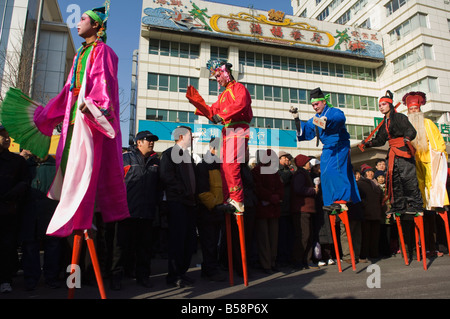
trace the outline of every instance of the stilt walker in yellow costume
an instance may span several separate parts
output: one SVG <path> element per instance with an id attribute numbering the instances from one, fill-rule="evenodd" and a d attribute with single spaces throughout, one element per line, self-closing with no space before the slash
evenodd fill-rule
<path id="1" fill-rule="evenodd" d="M 421 108 L 426 102 L 426 94 L 422 92 L 409 92 L 403 98 L 403 103 L 408 107 L 408 116 L 409 120 L 417 131 L 417 137 L 411 142 L 416 150 L 415 156 L 416 162 L 416 171 L 419 188 L 421 192 L 423 200 L 425 213 L 425 219 L 431 219 L 432 224 L 429 226 L 433 227 L 434 211 L 438 212 L 446 223 L 447 239 L 449 241 L 447 212 L 446 214 L 443 207 L 449 204 L 449 198 L 446 190 L 448 154 L 446 152 L 446 147 L 445 142 L 437 126 L 429 119 L 425 118 Z M 435 251 L 433 235 L 426 241 L 429 253 L 433 255 Z M 427 218 L 427 215 L 431 216 Z"/>

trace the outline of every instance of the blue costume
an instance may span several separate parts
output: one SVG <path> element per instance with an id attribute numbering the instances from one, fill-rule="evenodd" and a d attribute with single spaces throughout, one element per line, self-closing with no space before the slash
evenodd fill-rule
<path id="1" fill-rule="evenodd" d="M 315 117 L 321 118 L 326 117 L 326 123 L 325 130 L 313 124 L 314 117 L 306 122 L 301 122 L 300 130 L 297 130 L 297 135 L 298 141 L 311 140 L 317 136 L 323 144 L 322 154 L 320 159 L 321 169 L 321 181 L 323 193 L 323 201 L 325 206 L 329 206 L 335 202 L 341 200 L 349 202 L 356 203 L 361 201 L 355 178 L 353 174 L 353 169 L 350 160 L 350 136 L 346 129 L 345 125 L 346 119 L 344 113 L 339 109 L 332 107 L 327 103 L 321 114 L 316 114 Z"/>

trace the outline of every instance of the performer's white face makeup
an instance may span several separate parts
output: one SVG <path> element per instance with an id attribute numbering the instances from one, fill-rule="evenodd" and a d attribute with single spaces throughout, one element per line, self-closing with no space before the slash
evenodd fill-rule
<path id="1" fill-rule="evenodd" d="M 386 114 L 389 113 L 390 109 L 390 104 L 387 102 L 383 101 L 379 103 L 379 109 L 382 114 Z"/>
<path id="2" fill-rule="evenodd" d="M 93 25 L 91 25 L 91 20 L 89 16 L 85 13 L 81 16 L 80 22 L 77 25 L 78 35 L 83 38 L 88 38 L 94 36 L 96 36 L 98 24 L 97 22 Z"/>
<path id="3" fill-rule="evenodd" d="M 219 84 L 223 87 L 226 87 L 229 82 L 230 82 L 230 78 L 228 74 L 226 74 L 226 71 L 218 70 L 217 70 L 214 75 L 214 76 Z"/>
<path id="4" fill-rule="evenodd" d="M 321 114 L 323 111 L 326 105 L 326 101 L 322 100 L 320 101 L 319 101 L 312 103 L 312 106 L 315 111 L 317 114 Z"/>

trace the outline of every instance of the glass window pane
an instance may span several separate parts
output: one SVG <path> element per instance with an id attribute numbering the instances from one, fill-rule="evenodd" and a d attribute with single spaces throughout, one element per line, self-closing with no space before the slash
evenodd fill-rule
<path id="1" fill-rule="evenodd" d="M 157 110 L 155 109 L 151 109 L 147 108 L 146 111 L 146 120 L 156 120 L 157 118 Z"/>
<path id="2" fill-rule="evenodd" d="M 161 40 L 160 43 L 160 55 L 165 56 L 169 56 L 170 50 L 170 43 L 169 41 Z"/>
<path id="3" fill-rule="evenodd" d="M 306 73 L 311 74 L 312 74 L 312 61 L 308 60 L 305 61 L 306 67 Z"/>
<path id="4" fill-rule="evenodd" d="M 282 98 L 283 102 L 289 102 L 289 88 L 287 88 L 283 87 L 282 90 Z"/>
<path id="5" fill-rule="evenodd" d="M 290 102 L 293 103 L 298 103 L 298 90 L 293 88 L 290 88 Z"/>
<path id="6" fill-rule="evenodd" d="M 179 55 L 179 43 L 177 42 L 171 42 L 170 55 L 174 57 L 178 57 Z"/>
<path id="7" fill-rule="evenodd" d="M 251 98 L 254 99 L 256 98 L 255 85 L 256 84 L 246 84 L 247 89 L 249 92 Z"/>
<path id="8" fill-rule="evenodd" d="M 280 70 L 281 68 L 281 61 L 280 56 L 273 55 L 272 58 L 273 69 Z"/>
<path id="9" fill-rule="evenodd" d="M 176 122 L 177 120 L 177 111 L 169 110 L 169 116 L 168 120 L 171 122 Z"/>
<path id="10" fill-rule="evenodd" d="M 342 77 L 344 76 L 343 65 L 339 64 L 336 64 L 336 76 L 338 77 Z"/>
<path id="11" fill-rule="evenodd" d="M 260 100 L 264 100 L 264 93 L 263 86 L 261 85 L 256 85 L 256 99 Z"/>
<path id="12" fill-rule="evenodd" d="M 188 77 L 179 76 L 179 92 L 185 93 L 187 91 L 187 87 L 189 83 L 189 81 Z"/>
<path id="13" fill-rule="evenodd" d="M 189 84 L 194 87 L 197 88 L 199 88 L 199 79 L 197 78 L 189 78 Z"/>
<path id="14" fill-rule="evenodd" d="M 256 123 L 257 127 L 264 127 L 265 125 L 265 123 L 264 118 L 258 117 Z"/>
<path id="15" fill-rule="evenodd" d="M 329 66 L 327 62 L 321 62 L 321 74 L 323 75 L 327 75 L 325 76 L 329 75 Z"/>
<path id="16" fill-rule="evenodd" d="M 289 58 L 289 71 L 297 71 L 297 59 L 293 58 Z"/>
<path id="17" fill-rule="evenodd" d="M 180 57 L 183 58 L 189 58 L 189 44 L 185 43 L 180 43 Z"/>
<path id="18" fill-rule="evenodd" d="M 266 118 L 265 121 L 265 127 L 268 128 L 273 128 L 274 126 L 274 119 L 272 118 Z"/>
<path id="19" fill-rule="evenodd" d="M 195 59 L 199 58 L 200 50 L 200 46 L 196 44 L 190 44 L 190 57 L 191 59 Z"/>
<path id="20" fill-rule="evenodd" d="M 182 111 L 178 112 L 178 119 L 180 122 L 187 123 L 188 121 L 188 112 L 185 112 Z"/>
<path id="21" fill-rule="evenodd" d="M 198 115 L 194 114 L 194 112 L 188 112 L 188 118 L 189 116 L 188 121 L 190 123 L 196 123 L 194 122 L 198 120 Z"/>
<path id="22" fill-rule="evenodd" d="M 246 63 L 245 55 L 245 51 L 239 51 L 239 63 L 245 65 Z"/>
<path id="23" fill-rule="evenodd" d="M 154 73 L 148 73 L 148 89 L 153 90 L 157 90 L 158 86 L 158 75 Z"/>
<path id="24" fill-rule="evenodd" d="M 306 71 L 306 69 L 305 60 L 303 59 L 297 59 L 297 71 L 303 73 L 307 72 Z"/>
<path id="25" fill-rule="evenodd" d="M 173 92 L 178 92 L 178 77 L 176 76 L 170 76 L 170 91 Z"/>
<path id="26" fill-rule="evenodd" d="M 169 83 L 169 76 L 167 75 L 160 74 L 159 77 L 159 85 L 158 89 L 161 91 L 168 91 Z"/>
<path id="27" fill-rule="evenodd" d="M 149 54 L 153 54 L 158 55 L 159 53 L 159 40 L 155 39 L 150 39 L 149 44 Z"/>
<path id="28" fill-rule="evenodd" d="M 158 112 L 158 119 L 162 121 L 167 121 L 168 119 L 168 110 L 163 110 L 159 109 Z"/>
<path id="29" fill-rule="evenodd" d="M 267 100 L 272 101 L 273 99 L 273 93 L 272 86 L 264 86 L 264 100 Z"/>
<path id="30" fill-rule="evenodd" d="M 255 56 L 254 52 L 246 52 L 246 64 L 249 66 L 254 66 L 255 64 Z"/>
<path id="31" fill-rule="evenodd" d="M 338 106 L 342 108 L 346 106 L 345 103 L 345 95 L 343 94 L 338 93 Z"/>
<path id="32" fill-rule="evenodd" d="M 256 59 L 255 64 L 256 67 L 262 67 L 262 54 L 258 53 L 256 53 L 255 58 Z"/>
<path id="33" fill-rule="evenodd" d="M 274 101 L 278 101 L 281 102 L 281 87 L 273 87 L 273 99 Z"/>
<path id="34" fill-rule="evenodd" d="M 274 127 L 279 129 L 283 129 L 283 120 L 281 119 L 275 119 L 274 122 Z"/>
<path id="35" fill-rule="evenodd" d="M 321 70 L 320 61 L 313 61 L 313 74 L 320 74 Z"/>
<path id="36" fill-rule="evenodd" d="M 299 89 L 298 91 L 299 103 L 308 104 L 307 101 L 307 91 L 304 89 Z"/>
<path id="37" fill-rule="evenodd" d="M 271 55 L 264 54 L 263 56 L 264 58 L 264 68 L 272 68 L 272 64 Z"/>
<path id="38" fill-rule="evenodd" d="M 281 69 L 284 70 L 288 70 L 288 58 L 286 57 L 281 57 Z"/>

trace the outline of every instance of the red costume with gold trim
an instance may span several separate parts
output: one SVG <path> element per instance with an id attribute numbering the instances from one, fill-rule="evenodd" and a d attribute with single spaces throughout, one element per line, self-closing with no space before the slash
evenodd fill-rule
<path id="1" fill-rule="evenodd" d="M 238 202 L 243 202 L 244 200 L 242 181 L 240 174 L 240 163 L 245 162 L 245 155 L 247 150 L 250 133 L 249 125 L 253 117 L 250 94 L 244 85 L 233 80 L 226 87 L 225 91 L 221 93 L 217 102 L 208 107 L 205 102 L 196 89 L 191 86 L 188 88 L 187 97 L 192 104 L 196 106 L 195 114 L 204 116 L 213 121 L 215 115 L 219 116 L 224 126 L 222 130 L 223 139 L 222 152 L 222 172 L 224 184 L 224 199 L 230 198 Z"/>

